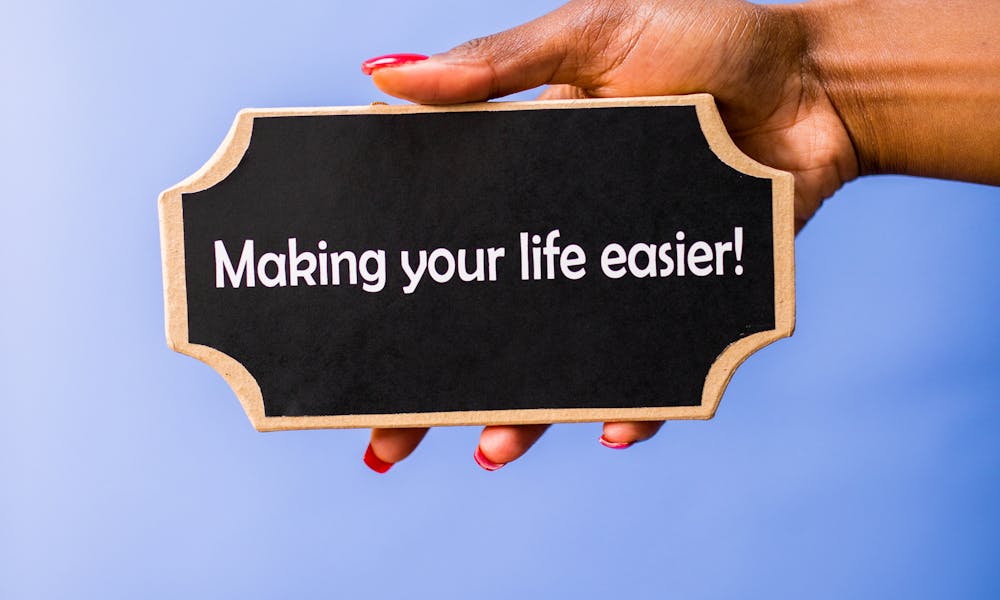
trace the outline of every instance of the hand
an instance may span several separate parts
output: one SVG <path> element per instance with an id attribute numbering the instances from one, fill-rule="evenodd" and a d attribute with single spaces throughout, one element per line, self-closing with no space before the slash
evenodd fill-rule
<path id="1" fill-rule="evenodd" d="M 790 13 L 737 1 L 711 2 L 685 0 L 631 1 L 574 1 L 541 18 L 511 30 L 469 42 L 426 60 L 373 71 L 373 80 L 384 92 L 419 103 L 445 104 L 484 100 L 552 83 L 541 98 L 619 97 L 680 94 L 708 91 L 714 95 L 731 136 L 744 152 L 762 163 L 796 174 L 796 220 L 799 227 L 816 211 L 822 201 L 859 172 L 849 137 L 836 111 L 806 65 L 804 33 Z M 476 453 L 477 463 L 489 470 L 519 458 L 545 432 L 547 425 L 489 426 L 483 430 Z M 375 429 L 366 462 L 384 469 L 408 456 L 425 436 L 427 429 Z M 657 422 L 605 423 L 602 439 L 609 446 L 625 446 L 652 437 L 663 423 Z"/>
<path id="2" fill-rule="evenodd" d="M 801 229 L 824 201 L 846 182 L 866 172 L 907 172 L 990 182 L 1000 181 L 1000 134 L 995 113 L 1000 89 L 996 29 L 1000 11 L 976 9 L 974 0 L 959 0 L 948 11 L 923 14 L 933 9 L 912 3 L 876 2 L 839 3 L 817 2 L 793 6 L 759 6 L 736 0 L 574 0 L 549 14 L 516 28 L 466 43 L 446 53 L 372 72 L 374 83 L 388 94 L 428 105 L 480 101 L 551 83 L 541 98 L 622 97 L 710 92 L 734 141 L 749 157 L 795 175 L 795 229 Z M 546 429 L 547 425 L 485 427 L 475 457 L 489 471 L 522 456 Z M 375 429 L 365 462 L 382 470 L 412 453 L 427 429 Z M 621 448 L 655 435 L 662 423 L 605 423 L 602 443 Z M 947 128 L 924 103 L 937 98 L 958 76 L 978 93 L 947 105 Z M 940 67 L 916 72 L 923 76 L 899 82 L 895 52 Z"/>

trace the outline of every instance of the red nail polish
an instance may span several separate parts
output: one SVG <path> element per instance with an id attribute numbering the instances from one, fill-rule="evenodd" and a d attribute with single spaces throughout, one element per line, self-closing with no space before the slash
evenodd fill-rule
<path id="1" fill-rule="evenodd" d="M 480 467 L 488 471 L 495 471 L 503 467 L 507 463 L 495 463 L 486 458 L 482 452 L 483 451 L 478 446 L 474 454 L 474 459 Z"/>
<path id="2" fill-rule="evenodd" d="M 375 454 L 370 443 L 365 452 L 363 460 L 368 467 L 379 474 L 387 472 L 392 467 L 394 463 L 384 461 L 377 456 Z"/>
<path id="3" fill-rule="evenodd" d="M 362 63 L 362 72 L 367 75 L 371 75 L 376 70 L 387 67 L 393 67 L 425 60 L 429 57 L 421 54 L 400 53 L 398 54 L 391 54 L 375 57 L 367 60 Z"/>
<path id="4" fill-rule="evenodd" d="M 607 439 L 602 435 L 599 439 L 599 443 L 604 446 L 611 449 L 625 449 L 633 445 L 635 442 L 614 442 Z"/>

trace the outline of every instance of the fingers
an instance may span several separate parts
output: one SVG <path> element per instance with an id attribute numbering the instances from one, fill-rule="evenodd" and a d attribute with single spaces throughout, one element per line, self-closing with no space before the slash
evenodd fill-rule
<path id="1" fill-rule="evenodd" d="M 599 442 L 606 447 L 614 449 L 625 449 L 636 443 L 647 440 L 655 435 L 663 425 L 663 421 L 650 421 L 646 422 L 618 422 L 605 424 Z"/>
<path id="2" fill-rule="evenodd" d="M 519 458 L 528 451 L 547 429 L 550 425 L 522 425 L 520 426 L 491 426 L 484 429 L 474 456 L 475 461 L 485 470 L 494 471 Z M 599 441 L 603 446 L 614 449 L 624 449 L 654 436 L 664 424 L 661 420 L 650 422 L 628 422 L 606 423 Z"/>
<path id="3" fill-rule="evenodd" d="M 604 52 L 621 16 L 614 3 L 606 3 L 610 7 L 597 12 L 586 3 L 571 2 L 551 13 L 512 29 L 465 43 L 447 52 L 435 55 L 426 60 L 412 61 L 372 71 L 373 82 L 386 93 L 415 102 L 430 104 L 445 104 L 484 100 L 536 87 L 548 83 L 562 83 L 586 87 L 594 83 L 607 59 Z M 380 66 L 370 60 L 366 65 Z"/>
<path id="4" fill-rule="evenodd" d="M 550 425 L 524 425 L 520 426 L 487 426 L 481 435 L 474 457 L 477 463 L 485 469 L 492 471 L 498 469 L 523 455 L 543 434 Z M 409 428 L 407 429 L 373 429 L 370 442 L 364 456 L 364 461 L 367 466 L 378 473 L 385 473 L 396 463 L 407 457 L 419 445 L 429 429 L 423 428 Z"/>
<path id="5" fill-rule="evenodd" d="M 473 458 L 479 466 L 488 471 L 495 471 L 524 455 L 544 433 L 549 428 L 548 424 L 533 425 L 519 425 L 489 426 L 484 428 Z M 364 455 L 364 461 L 367 466 L 378 473 L 385 473 L 396 463 L 409 456 L 426 435 L 428 428 L 408 428 L 404 429 L 373 429 L 370 443 Z M 614 449 L 624 449 L 654 436 L 663 425 L 662 421 L 648 422 L 618 422 L 605 424 L 599 442 L 606 447 Z"/>
<path id="6" fill-rule="evenodd" d="M 373 429 L 370 442 L 364 456 L 364 461 L 367 466 L 378 473 L 385 473 L 396 463 L 409 456 L 427 434 L 428 428 L 404 428 L 402 429 Z"/>
<path id="7" fill-rule="evenodd" d="M 542 435 L 549 428 L 547 424 L 539 425 L 489 426 L 484 429 L 481 435 L 479 444 L 474 454 L 475 461 L 485 470 L 494 471 L 523 455 Z"/>

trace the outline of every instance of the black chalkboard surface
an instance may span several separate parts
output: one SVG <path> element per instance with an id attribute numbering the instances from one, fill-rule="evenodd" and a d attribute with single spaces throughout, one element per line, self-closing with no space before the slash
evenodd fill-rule
<path id="1" fill-rule="evenodd" d="M 168 344 L 211 365 L 229 381 L 257 429 L 710 418 L 735 367 L 755 350 L 791 333 L 794 323 L 792 176 L 760 165 L 740 153 L 727 136 L 710 95 L 684 97 L 484 104 L 453 107 L 377 106 L 359 108 L 248 110 L 241 112 L 222 147 L 202 170 L 160 196 Z"/>

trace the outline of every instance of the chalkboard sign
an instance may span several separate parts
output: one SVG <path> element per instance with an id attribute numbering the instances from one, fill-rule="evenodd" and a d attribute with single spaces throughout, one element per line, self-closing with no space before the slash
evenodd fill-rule
<path id="1" fill-rule="evenodd" d="M 254 109 L 241 111 L 220 150 L 199 172 L 159 197 L 168 341 L 174 350 L 198 358 L 218 371 L 235 391 L 255 427 L 262 429 L 710 418 L 735 368 L 754 351 L 792 332 L 794 319 L 792 177 L 745 157 L 729 139 L 710 95 L 680 97 L 475 104 L 451 107 L 393 106 L 317 109 Z"/>

